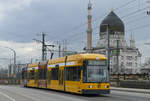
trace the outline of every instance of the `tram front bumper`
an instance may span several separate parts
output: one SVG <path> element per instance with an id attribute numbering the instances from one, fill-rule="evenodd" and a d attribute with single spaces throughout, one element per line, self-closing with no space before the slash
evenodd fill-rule
<path id="1" fill-rule="evenodd" d="M 110 90 L 82 90 L 82 94 L 110 94 Z"/>

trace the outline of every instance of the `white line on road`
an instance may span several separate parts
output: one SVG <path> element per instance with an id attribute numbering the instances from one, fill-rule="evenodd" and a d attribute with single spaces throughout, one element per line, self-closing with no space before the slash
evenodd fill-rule
<path id="1" fill-rule="evenodd" d="M 61 99 L 67 99 L 64 101 L 87 101 L 82 99 L 76 98 L 75 98 L 68 96 L 60 95 L 53 93 L 54 94 L 50 93 L 42 92 L 41 94 L 45 95 L 49 95 L 49 97 L 55 97 L 59 98 L 58 97 Z M 52 100 L 55 101 L 57 99 Z M 50 96 L 50 95 L 51 95 L 52 96 Z M 52 99 L 53 98 L 51 98 L 51 99 Z"/>
<path id="2" fill-rule="evenodd" d="M 16 100 L 9 96 L 1 92 L 0 93 L 0 94 L 4 96 L 10 100 L 12 101 L 16 101 Z"/>
<path id="3" fill-rule="evenodd" d="M 29 99 L 31 100 L 29 101 L 40 101 L 32 97 L 30 97 L 26 95 L 24 95 L 19 93 L 13 92 L 9 90 L 9 92 L 23 97 Z M 0 88 L 1 89 L 2 89 L 6 91 L 8 91 L 8 90 L 1 87 Z M 0 92 L 0 94 L 4 95 L 3 94 L 5 93 Z M 11 101 L 15 101 L 17 100 L 13 100 Z M 6 95 L 7 96 L 9 97 L 10 96 Z M 10 98 L 11 98 L 12 97 L 10 97 Z"/>
<path id="4" fill-rule="evenodd" d="M 16 94 L 26 98 L 30 99 L 30 101 L 39 101 L 38 97 L 35 96 L 49 95 L 45 97 L 47 97 L 51 99 L 51 101 L 57 101 L 59 99 L 65 99 L 65 101 L 87 101 L 82 99 L 76 98 L 72 98 L 74 97 L 67 96 L 56 94 L 52 92 L 46 93 L 48 92 L 42 92 L 44 91 L 40 92 L 40 90 L 36 90 L 34 91 L 33 89 L 29 89 L 21 88 L 22 89 L 20 93 L 13 92 L 14 93 L 12 94 Z M 29 92 L 31 93 L 29 97 L 27 93 L 28 91 Z M 0 89 L 4 89 L 4 90 L 8 91 L 8 90 L 1 87 L 0 88 Z M 12 92 L 12 91 L 9 90 L 9 92 Z M 27 91 L 26 93 L 26 89 Z"/>

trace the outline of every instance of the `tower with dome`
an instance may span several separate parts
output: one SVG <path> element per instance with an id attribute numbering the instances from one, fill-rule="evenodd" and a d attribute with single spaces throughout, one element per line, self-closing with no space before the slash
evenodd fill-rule
<path id="1" fill-rule="evenodd" d="M 89 0 L 88 7 L 88 20 L 87 39 L 87 46 L 84 48 L 88 54 L 89 52 L 103 54 L 107 55 L 107 26 L 109 30 L 110 52 L 110 69 L 112 74 L 122 73 L 126 73 L 130 74 L 132 73 L 134 74 L 139 72 L 141 64 L 141 54 L 138 48 L 136 47 L 133 33 L 131 33 L 130 42 L 129 46 L 125 38 L 125 34 L 129 34 L 130 33 L 125 33 L 125 27 L 124 23 L 115 13 L 112 8 L 110 13 L 104 18 L 100 24 L 99 40 L 98 41 L 96 46 L 94 48 L 92 45 L 92 17 L 91 13 L 92 7 L 91 1 Z"/>
<path id="2" fill-rule="evenodd" d="M 105 25 L 109 25 L 109 29 L 110 43 L 110 52 L 111 50 L 110 65 L 111 73 L 115 74 L 119 72 L 120 73 L 138 73 L 139 68 L 141 64 L 141 54 L 138 48 L 136 47 L 134 38 L 133 34 L 131 34 L 130 45 L 127 44 L 125 37 L 125 27 L 123 21 L 115 14 L 113 10 L 104 18 L 105 19 L 101 22 L 100 26 L 99 39 L 97 45 L 97 46 L 92 48 L 94 53 L 99 53 L 107 55 L 107 26 Z"/>

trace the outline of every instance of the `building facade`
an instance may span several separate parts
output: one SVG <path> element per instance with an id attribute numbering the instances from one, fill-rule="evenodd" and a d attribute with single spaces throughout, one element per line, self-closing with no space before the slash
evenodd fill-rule
<path id="1" fill-rule="evenodd" d="M 150 58 L 149 58 L 145 61 L 146 62 L 141 65 L 141 69 L 140 70 L 141 74 L 149 74 L 149 78 L 150 76 Z"/>
<path id="2" fill-rule="evenodd" d="M 134 74 L 139 72 L 139 70 L 141 63 L 141 54 L 138 48 L 136 47 L 134 38 L 133 34 L 131 34 L 130 43 L 130 45 L 127 44 L 125 37 L 125 29 L 123 21 L 112 11 L 104 18 L 104 19 L 100 25 L 99 42 L 98 40 L 97 46 L 93 48 L 93 52 L 95 53 L 99 53 L 107 55 L 107 27 L 108 25 L 110 40 L 110 48 L 111 52 L 110 63 L 111 73 L 115 74 L 120 73 L 126 73 L 131 74 L 129 73 L 134 73 Z"/>
<path id="3" fill-rule="evenodd" d="M 16 77 L 21 73 L 22 69 L 22 68 L 27 66 L 27 64 L 19 64 L 13 65 L 15 64 L 10 64 L 8 67 L 8 77 Z"/>

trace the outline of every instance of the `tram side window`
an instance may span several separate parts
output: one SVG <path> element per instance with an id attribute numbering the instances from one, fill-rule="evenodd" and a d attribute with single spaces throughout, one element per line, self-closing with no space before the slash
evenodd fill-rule
<path id="1" fill-rule="evenodd" d="M 50 83 L 51 79 L 51 71 L 49 71 L 48 74 L 48 83 Z"/>
<path id="2" fill-rule="evenodd" d="M 35 74 L 34 78 L 35 76 L 35 80 L 38 80 L 38 72 L 35 71 L 34 76 Z"/>
<path id="3" fill-rule="evenodd" d="M 27 71 L 27 79 L 30 80 L 30 73 L 31 72 Z"/>
<path id="4" fill-rule="evenodd" d="M 43 68 L 45 69 L 39 69 L 38 72 L 38 79 L 46 79 L 47 72 L 47 68 Z"/>
<path id="5" fill-rule="evenodd" d="M 42 79 L 42 69 L 39 69 L 38 72 L 38 79 Z"/>
<path id="6" fill-rule="evenodd" d="M 22 71 L 22 79 L 26 79 L 27 74 L 26 71 Z"/>
<path id="7" fill-rule="evenodd" d="M 66 70 L 66 80 L 71 81 L 80 81 L 81 77 L 80 73 L 81 75 L 81 71 L 80 67 L 67 67 Z"/>
<path id="8" fill-rule="evenodd" d="M 85 67 L 83 69 L 84 73 L 83 71 L 83 81 L 86 82 L 87 82 L 87 71 Z"/>
<path id="9" fill-rule="evenodd" d="M 34 78 L 34 70 L 31 70 L 30 73 L 30 79 L 33 80 Z"/>
<path id="10" fill-rule="evenodd" d="M 51 73 L 51 80 L 58 80 L 58 68 L 52 68 Z"/>
<path id="11" fill-rule="evenodd" d="M 46 79 L 47 72 L 47 68 L 44 68 L 43 75 L 43 79 Z"/>
<path id="12" fill-rule="evenodd" d="M 23 70 L 22 73 L 22 79 L 25 79 L 25 75 L 24 77 L 25 72 Z"/>

